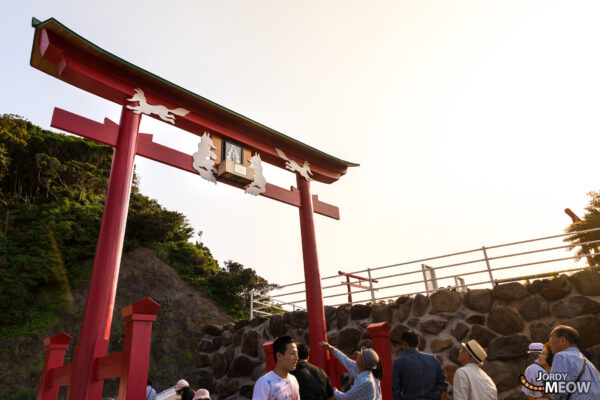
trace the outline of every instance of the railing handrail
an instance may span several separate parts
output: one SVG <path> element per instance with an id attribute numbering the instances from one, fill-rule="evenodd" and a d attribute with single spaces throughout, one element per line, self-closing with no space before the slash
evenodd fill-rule
<path id="1" fill-rule="evenodd" d="M 580 243 L 553 246 L 507 254 L 488 256 L 489 250 L 576 235 L 589 232 L 600 231 L 600 227 L 584 230 L 571 232 L 490 246 L 486 246 L 476 249 L 457 252 L 405 262 L 364 269 L 346 273 L 338 270 L 338 274 L 324 277 L 322 281 L 335 278 L 346 277 L 346 282 L 323 286 L 322 290 L 343 287 L 347 290 L 354 284 L 364 284 L 368 282 L 369 286 L 362 289 L 324 295 L 323 300 L 343 296 L 349 296 L 349 303 L 375 302 L 396 297 L 399 295 L 386 296 L 383 292 L 381 297 L 375 298 L 375 291 L 381 291 L 399 287 L 421 284 L 425 283 L 425 289 L 401 295 L 410 295 L 420 293 L 431 293 L 436 287 L 437 282 L 454 278 L 454 285 L 449 286 L 464 289 L 471 287 L 485 284 L 492 285 L 513 280 L 520 280 L 542 276 L 550 276 L 557 272 L 546 272 L 539 274 L 497 279 L 493 276 L 492 272 L 562 261 L 586 258 L 591 263 L 589 257 L 600 256 L 599 245 L 600 240 L 593 240 Z M 463 261 L 433 267 L 426 266 L 434 271 L 484 262 L 482 269 L 469 270 L 437 277 L 435 273 L 428 278 L 424 275 L 422 264 L 418 270 L 406 271 L 379 276 L 372 276 L 372 272 L 403 266 L 422 263 L 434 260 L 465 255 L 477 252 L 483 252 L 483 258 L 468 259 Z M 304 288 L 295 291 L 284 293 L 272 293 L 280 290 L 303 284 L 303 281 L 283 285 L 279 285 L 272 289 L 263 289 L 251 291 L 251 297 L 265 297 L 261 301 L 269 301 L 274 303 L 270 307 L 290 305 L 296 309 L 305 309 L 297 304 L 304 303 L 306 299 L 281 301 L 276 297 L 286 297 L 299 294 L 305 294 Z M 583 246 L 585 254 L 531 261 L 527 262 L 492 267 L 489 262 L 513 257 L 528 256 L 556 250 L 567 249 L 571 250 Z M 423 274 L 422 278 L 414 281 L 391 284 L 374 288 L 373 284 L 385 279 L 394 278 L 412 274 Z M 467 276 L 489 273 L 489 278 L 481 282 L 467 283 L 458 279 Z M 367 299 L 352 301 L 351 295 L 366 293 L 371 291 L 371 300 Z M 569 268 L 558 273 L 580 270 L 584 268 Z M 356 275 L 364 272 L 368 272 L 368 278 Z M 258 310 L 269 307 L 254 308 L 252 304 L 250 309 Z M 433 285 L 427 286 L 427 282 L 433 282 Z M 266 304 L 254 301 L 258 304 L 266 306 Z M 357 279 L 355 283 L 350 278 Z"/>

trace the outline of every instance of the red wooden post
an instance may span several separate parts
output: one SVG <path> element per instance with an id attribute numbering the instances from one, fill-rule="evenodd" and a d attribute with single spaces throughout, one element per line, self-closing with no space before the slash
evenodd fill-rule
<path id="1" fill-rule="evenodd" d="M 268 372 L 274 369 L 275 365 L 275 363 L 273 353 L 273 341 L 268 341 L 270 342 L 265 342 L 262 346 L 265 358 L 265 372 Z"/>
<path id="2" fill-rule="evenodd" d="M 310 359 L 312 363 L 327 371 L 325 349 L 318 345 L 322 341 L 327 341 L 326 326 L 320 274 L 318 260 L 313 212 L 312 197 L 310 191 L 310 183 L 297 173 L 297 185 L 300 192 L 300 205 L 299 209 L 302 244 L 306 293 L 309 332 L 310 340 Z"/>
<path id="3" fill-rule="evenodd" d="M 146 388 L 148 376 L 152 323 L 156 320 L 156 315 L 160 306 L 150 298 L 149 297 L 121 309 L 123 320 L 126 326 L 124 346 L 121 359 L 122 365 L 119 387 L 119 400 L 131 400 L 144 399 L 146 394 Z"/>
<path id="4" fill-rule="evenodd" d="M 138 131 L 141 116 L 134 113 L 123 106 L 121 116 L 119 131 L 114 153 L 105 204 L 88 292 L 82 325 L 74 355 L 72 371 L 67 400 L 100 400 L 102 395 L 103 380 L 94 380 L 92 376 L 92 366 L 95 359 L 107 354 L 109 337 L 125 230 L 137 143 Z"/>
<path id="5" fill-rule="evenodd" d="M 379 323 L 370 324 L 367 328 L 372 339 L 374 349 L 377 353 L 383 366 L 383 378 L 381 381 L 382 396 L 383 400 L 393 400 L 392 389 L 392 364 L 390 343 L 389 338 L 391 329 L 391 325 L 387 322 L 381 322 Z"/>
<path id="6" fill-rule="evenodd" d="M 347 285 L 348 295 L 348 302 L 351 306 L 352 302 L 352 298 L 350 282 L 350 276 L 346 274 Z"/>
<path id="7" fill-rule="evenodd" d="M 54 384 L 54 377 L 56 372 L 56 368 L 62 367 L 64 360 L 64 356 L 67 348 L 72 339 L 73 338 L 66 333 L 62 332 L 45 339 L 44 340 L 45 355 L 42 375 L 37 396 L 37 400 L 56 400 L 58 395 L 59 386 Z"/>

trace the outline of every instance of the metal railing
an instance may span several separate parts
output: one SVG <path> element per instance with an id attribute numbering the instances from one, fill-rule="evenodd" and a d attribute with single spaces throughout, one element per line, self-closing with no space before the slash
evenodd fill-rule
<path id="1" fill-rule="evenodd" d="M 575 255 L 572 244 L 565 244 L 563 237 L 600 230 L 596 228 L 587 230 L 525 240 L 480 248 L 377 267 L 371 267 L 343 274 L 350 278 L 366 272 L 368 276 L 369 286 L 361 290 L 353 290 L 351 303 L 384 302 L 401 296 L 431 293 L 441 287 L 453 288 L 458 291 L 465 291 L 469 288 L 477 288 L 492 287 L 496 284 L 513 281 L 522 281 L 578 271 L 589 267 L 585 261 L 587 256 L 593 257 L 600 255 L 600 239 L 578 244 L 577 246 L 585 249 L 589 254 Z M 259 308 L 255 307 L 256 297 L 251 300 L 251 319 L 254 314 L 269 315 L 273 312 L 265 310 L 276 304 L 280 312 L 306 308 L 304 281 L 279 286 L 267 292 L 261 293 L 268 301 Z M 336 306 L 348 303 L 340 298 L 348 297 L 348 288 L 351 286 L 356 288 L 367 279 L 333 283 L 332 279 L 340 279 L 338 274 L 322 278 L 323 301 L 325 305 Z"/>
<path id="2" fill-rule="evenodd" d="M 277 313 L 282 313 L 289 310 L 282 308 L 285 306 L 291 307 L 291 311 L 302 310 L 306 310 L 306 308 L 298 306 L 294 303 L 287 303 L 270 297 L 267 290 L 255 290 L 250 292 L 250 319 L 253 319 L 255 315 L 263 315 L 268 316 Z"/>

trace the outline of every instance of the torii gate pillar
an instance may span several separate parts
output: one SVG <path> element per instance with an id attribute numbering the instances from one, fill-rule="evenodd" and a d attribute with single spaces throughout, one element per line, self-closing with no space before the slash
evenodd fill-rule
<path id="1" fill-rule="evenodd" d="M 128 109 L 123 105 L 117 140 L 114 153 L 98 242 L 96 249 L 80 335 L 74 354 L 73 365 L 67 400 L 98 399 L 102 398 L 103 380 L 94 380 L 92 374 L 94 360 L 107 354 L 118 278 L 133 175 L 134 161 L 137 149 L 138 132 L 141 116 Z"/>
<path id="2" fill-rule="evenodd" d="M 297 184 L 300 194 L 300 205 L 299 209 L 304 267 L 308 324 L 310 336 L 310 359 L 312 363 L 326 370 L 327 370 L 326 362 L 327 356 L 324 349 L 319 346 L 319 342 L 327 340 L 326 327 L 320 274 L 317 251 L 315 229 L 313 215 L 313 210 L 312 197 L 310 191 L 310 183 L 299 174 L 296 174 L 297 180 Z"/>

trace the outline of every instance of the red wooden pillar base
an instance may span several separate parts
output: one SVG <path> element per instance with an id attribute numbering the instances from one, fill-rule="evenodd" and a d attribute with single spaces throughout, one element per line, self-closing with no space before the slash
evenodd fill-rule
<path id="1" fill-rule="evenodd" d="M 262 346 L 264 355 L 265 357 L 265 372 L 269 372 L 275 368 L 275 362 L 273 354 L 274 353 L 273 348 L 273 343 L 274 342 L 270 341 L 269 342 L 265 342 Z"/>
<path id="2" fill-rule="evenodd" d="M 383 366 L 384 375 L 381 384 L 382 394 L 383 400 L 393 400 L 392 389 L 392 369 L 391 348 L 389 338 L 391 329 L 391 325 L 387 322 L 370 324 L 367 328 L 372 339 L 374 349 L 377 353 Z"/>
<path id="3" fill-rule="evenodd" d="M 68 346 L 72 339 L 73 338 L 66 333 L 62 332 L 45 339 L 44 340 L 45 353 L 44 364 L 41 380 L 38 391 L 37 400 L 56 400 L 58 395 L 59 386 L 54 384 L 54 377 L 56 372 L 56 368 L 63 366 L 65 353 Z"/>
<path id="4" fill-rule="evenodd" d="M 156 315 L 160 306 L 149 297 L 121 309 L 123 320 L 126 326 L 125 333 L 125 339 L 122 358 L 122 366 L 119 387 L 119 400 L 131 400 L 144 399 L 146 395 L 146 390 L 148 375 L 150 351 L 152 323 L 156 320 Z"/>

